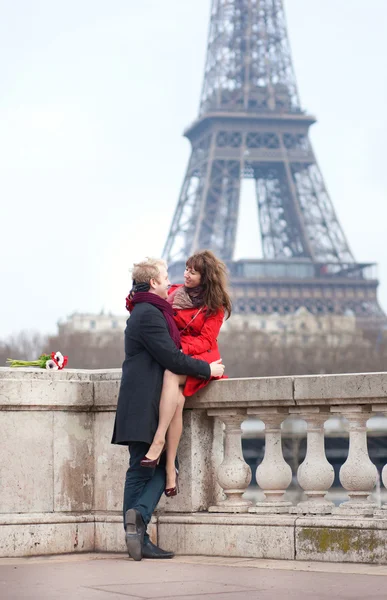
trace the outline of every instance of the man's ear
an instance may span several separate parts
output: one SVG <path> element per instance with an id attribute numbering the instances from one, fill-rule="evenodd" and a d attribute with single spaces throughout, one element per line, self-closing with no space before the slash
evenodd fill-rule
<path id="1" fill-rule="evenodd" d="M 156 281 L 153 277 L 151 280 L 150 278 L 149 284 L 151 289 L 155 289 L 156 285 Z"/>

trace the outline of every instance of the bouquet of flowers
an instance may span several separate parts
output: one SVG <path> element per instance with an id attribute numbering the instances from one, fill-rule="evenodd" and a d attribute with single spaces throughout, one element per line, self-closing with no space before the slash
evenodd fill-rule
<path id="1" fill-rule="evenodd" d="M 50 354 L 42 354 L 37 360 L 31 361 L 27 361 L 11 359 L 7 359 L 6 363 L 7 362 L 10 367 L 36 367 L 45 368 L 49 370 L 62 370 L 66 365 L 68 361 L 68 356 L 64 356 L 59 352 L 53 352 Z"/>

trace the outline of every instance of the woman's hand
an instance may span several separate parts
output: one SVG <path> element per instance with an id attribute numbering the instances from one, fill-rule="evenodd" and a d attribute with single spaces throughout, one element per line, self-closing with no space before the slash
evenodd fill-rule
<path id="1" fill-rule="evenodd" d="M 222 377 L 225 369 L 225 365 L 222 364 L 222 359 L 220 359 L 211 363 L 210 362 L 211 376 L 214 377 Z"/>

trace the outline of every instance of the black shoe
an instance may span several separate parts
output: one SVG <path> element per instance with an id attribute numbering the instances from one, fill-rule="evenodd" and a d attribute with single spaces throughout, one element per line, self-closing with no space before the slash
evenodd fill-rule
<path id="1" fill-rule="evenodd" d="M 165 559 L 174 557 L 174 553 L 169 551 L 165 551 L 154 544 L 148 539 L 144 544 L 142 550 L 142 554 L 143 558 L 154 559 Z"/>
<path id="2" fill-rule="evenodd" d="M 136 561 L 139 561 L 143 558 L 142 549 L 144 541 L 145 527 L 141 514 L 135 509 L 128 509 L 125 516 L 126 534 L 126 543 L 129 556 Z"/>

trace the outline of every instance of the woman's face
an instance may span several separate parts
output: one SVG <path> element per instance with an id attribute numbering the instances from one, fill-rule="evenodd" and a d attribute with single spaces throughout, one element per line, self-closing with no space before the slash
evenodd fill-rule
<path id="1" fill-rule="evenodd" d="M 201 284 L 201 276 L 199 272 L 194 270 L 194 269 L 187 266 L 184 272 L 184 276 L 185 286 L 188 288 L 194 288 Z"/>

